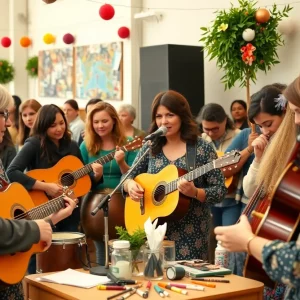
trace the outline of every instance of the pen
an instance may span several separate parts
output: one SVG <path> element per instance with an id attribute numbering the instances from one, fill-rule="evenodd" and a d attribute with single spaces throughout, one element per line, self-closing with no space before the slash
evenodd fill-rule
<path id="1" fill-rule="evenodd" d="M 118 279 L 117 283 L 122 284 L 129 285 L 136 284 L 141 283 L 136 280 L 128 280 Z"/>
<path id="2" fill-rule="evenodd" d="M 211 279 L 205 278 L 207 279 L 203 278 L 198 278 L 196 279 L 192 279 L 194 280 L 208 282 L 217 282 L 226 283 L 230 283 L 230 280 L 220 279 Z"/>
<path id="3" fill-rule="evenodd" d="M 152 284 L 150 280 L 147 282 L 146 289 L 146 298 L 148 298 L 151 287 Z"/>
<path id="4" fill-rule="evenodd" d="M 117 300 L 124 300 L 131 296 L 135 293 L 136 293 L 136 289 L 131 289 L 133 290 L 125 294 L 121 297 L 116 299 Z"/>
<path id="5" fill-rule="evenodd" d="M 111 296 L 107 297 L 107 300 L 109 300 L 121 295 L 133 290 L 133 288 L 129 288 L 128 290 L 124 290 L 119 293 L 116 294 Z"/>
<path id="6" fill-rule="evenodd" d="M 143 298 L 148 298 L 148 295 L 146 291 L 143 291 L 138 289 L 137 288 L 136 293 Z"/>
<path id="7" fill-rule="evenodd" d="M 187 289 L 196 290 L 204 291 L 204 287 L 203 286 L 199 286 L 190 284 L 181 284 L 173 283 L 169 282 L 168 285 L 179 288 Z"/>
<path id="8" fill-rule="evenodd" d="M 97 285 L 97 289 L 100 290 L 127 290 L 130 289 L 123 286 L 109 286 L 101 285 Z"/>
<path id="9" fill-rule="evenodd" d="M 154 288 L 156 292 L 160 295 L 160 297 L 164 298 L 165 296 L 162 289 L 158 286 L 156 285 L 154 285 Z"/>
<path id="10" fill-rule="evenodd" d="M 219 277 L 223 278 L 226 276 L 222 275 L 209 275 L 205 276 L 201 276 L 201 278 L 212 277 Z M 198 277 L 193 277 L 193 279 L 200 278 Z"/>
<path id="11" fill-rule="evenodd" d="M 208 287 L 215 288 L 216 286 L 216 284 L 214 283 L 205 282 L 201 281 L 201 282 L 193 280 L 191 282 L 197 285 L 207 286 Z"/>
<path id="12" fill-rule="evenodd" d="M 186 295 L 189 293 L 185 290 L 183 290 L 177 287 L 171 286 L 166 283 L 159 282 L 158 285 L 159 286 L 173 291 L 184 295 Z"/>

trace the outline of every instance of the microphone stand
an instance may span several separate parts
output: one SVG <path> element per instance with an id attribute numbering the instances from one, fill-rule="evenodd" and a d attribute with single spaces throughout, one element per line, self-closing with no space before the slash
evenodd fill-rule
<path id="1" fill-rule="evenodd" d="M 108 244 L 109 240 L 108 227 L 108 223 L 109 209 L 108 204 L 114 194 L 121 186 L 131 173 L 138 165 L 141 161 L 151 149 L 151 143 L 152 142 L 148 141 L 149 146 L 141 156 L 136 162 L 135 164 L 131 166 L 131 167 L 123 178 L 110 194 L 108 194 L 104 197 L 102 199 L 99 204 L 95 207 L 91 213 L 92 216 L 95 216 L 100 209 L 103 209 L 104 219 L 104 233 L 105 255 L 105 266 L 100 266 L 94 267 L 90 269 L 90 273 L 96 275 L 102 276 L 106 276 L 109 271 L 109 257 L 108 252 L 109 254 Z"/>

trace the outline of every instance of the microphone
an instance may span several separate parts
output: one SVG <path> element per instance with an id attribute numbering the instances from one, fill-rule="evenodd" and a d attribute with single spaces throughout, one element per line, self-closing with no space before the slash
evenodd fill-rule
<path id="1" fill-rule="evenodd" d="M 145 141 L 151 140 L 157 137 L 164 136 L 165 136 L 165 135 L 167 132 L 167 128 L 164 126 L 162 126 L 159 128 L 154 132 L 145 137 L 144 140 Z"/>

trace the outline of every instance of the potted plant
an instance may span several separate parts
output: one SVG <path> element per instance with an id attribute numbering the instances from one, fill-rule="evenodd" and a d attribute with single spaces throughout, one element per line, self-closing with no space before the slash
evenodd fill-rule
<path id="1" fill-rule="evenodd" d="M 128 240 L 130 243 L 130 249 L 132 252 L 132 271 L 133 275 L 138 275 L 140 272 L 138 264 L 142 262 L 142 258 L 141 260 L 140 255 L 142 248 L 142 246 L 145 244 L 146 236 L 144 229 L 138 229 L 134 231 L 132 235 L 130 235 L 126 229 L 121 226 L 116 226 L 115 228 L 118 236 L 119 236 L 118 240 Z"/>

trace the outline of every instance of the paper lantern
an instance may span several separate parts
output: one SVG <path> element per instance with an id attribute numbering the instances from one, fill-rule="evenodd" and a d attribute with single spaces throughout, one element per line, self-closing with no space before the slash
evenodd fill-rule
<path id="1" fill-rule="evenodd" d="M 99 12 L 100 17 L 105 20 L 109 20 L 112 19 L 115 13 L 115 11 L 112 5 L 108 4 L 105 4 L 101 6 Z"/>
<path id="2" fill-rule="evenodd" d="M 25 36 L 21 38 L 20 40 L 20 44 L 22 47 L 26 47 L 25 48 L 30 46 L 31 44 L 31 40 L 26 36 Z"/>
<path id="3" fill-rule="evenodd" d="M 118 31 L 118 33 L 119 37 L 124 39 L 129 37 L 130 33 L 130 31 L 128 27 L 120 27 Z"/>
<path id="4" fill-rule="evenodd" d="M 269 21 L 270 17 L 270 13 L 267 9 L 263 8 L 261 8 L 257 10 L 255 14 L 255 19 L 256 17 L 257 22 L 261 23 L 265 23 Z"/>
<path id="5" fill-rule="evenodd" d="M 45 44 L 50 44 L 55 42 L 55 38 L 52 34 L 48 33 L 44 35 L 43 40 Z"/>
<path id="6" fill-rule="evenodd" d="M 73 35 L 69 33 L 68 33 L 63 36 L 63 40 L 65 44 L 70 44 L 74 43 L 75 39 Z"/>
<path id="7" fill-rule="evenodd" d="M 255 37 L 255 31 L 249 28 L 248 28 L 244 30 L 242 34 L 243 39 L 248 42 L 252 41 Z"/>
<path id="8" fill-rule="evenodd" d="M 3 37 L 1 40 L 1 45 L 6 48 L 10 47 L 11 43 L 11 39 L 8 37 Z"/>

